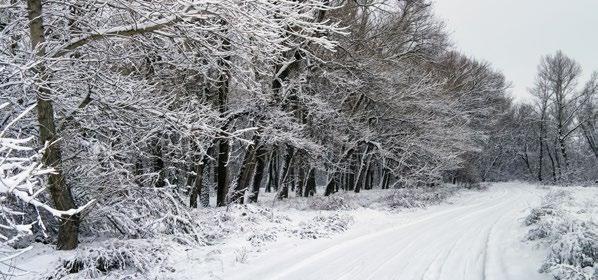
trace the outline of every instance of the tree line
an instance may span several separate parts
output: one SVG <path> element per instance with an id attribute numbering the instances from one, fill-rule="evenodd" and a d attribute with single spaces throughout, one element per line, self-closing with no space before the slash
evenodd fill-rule
<path id="1" fill-rule="evenodd" d="M 146 0 L 103 0 L 83 1 L 7 0 L 0 2 L 0 102 L 9 104 L 0 114 L 2 126 L 36 103 L 36 114 L 29 114 L 6 132 L 12 135 L 37 135 L 37 147 L 44 147 L 41 163 L 55 171 L 44 178 L 48 192 L 35 195 L 61 212 L 95 201 L 89 210 L 63 216 L 48 229 L 62 251 L 76 248 L 80 237 L 101 234 L 139 239 L 157 228 L 146 221 L 152 217 L 171 220 L 169 231 L 191 233 L 189 208 L 257 202 L 261 191 L 274 192 L 277 199 L 299 196 L 330 195 L 341 190 L 358 192 L 378 188 L 434 186 L 443 182 L 475 183 L 501 177 L 508 160 L 518 161 L 521 155 L 531 163 L 534 149 L 539 149 L 540 165 L 529 163 L 529 169 L 544 179 L 547 171 L 557 172 L 558 179 L 573 177 L 575 162 L 584 162 L 570 147 L 582 130 L 595 147 L 595 123 L 576 124 L 580 113 L 595 109 L 571 101 L 571 90 L 561 82 L 562 111 L 555 102 L 557 93 L 542 90 L 554 81 L 539 79 L 535 92 L 548 94 L 544 119 L 539 122 L 526 121 L 539 112 L 532 106 L 514 106 L 506 94 L 509 84 L 502 74 L 488 65 L 453 50 L 443 23 L 435 17 L 429 0 L 295 0 L 291 1 L 255 0 L 150 1 Z M 35 207 L 27 207 L 32 224 L 37 220 Z M 539 135 L 534 134 L 524 125 L 538 126 Z M 500 148 L 507 140 L 513 143 L 509 150 Z M 555 170 L 542 155 L 555 160 Z"/>
<path id="2" fill-rule="evenodd" d="M 535 83 L 529 90 L 533 97 L 532 102 L 517 104 L 511 108 L 498 125 L 479 160 L 481 168 L 487 180 L 508 179 L 521 179 L 555 184 L 592 183 L 598 181 L 598 147 L 596 142 L 598 135 L 598 73 L 594 72 L 587 81 L 582 81 L 582 70 L 580 64 L 562 51 L 558 51 L 553 54 L 546 55 L 541 58 Z"/>

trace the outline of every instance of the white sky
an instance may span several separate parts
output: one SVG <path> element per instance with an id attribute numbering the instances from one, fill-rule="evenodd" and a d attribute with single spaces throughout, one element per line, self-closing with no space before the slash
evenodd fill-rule
<path id="1" fill-rule="evenodd" d="M 446 24 L 455 47 L 466 55 L 490 62 L 497 69 L 503 72 L 509 81 L 513 83 L 512 93 L 516 100 L 521 101 L 529 100 L 527 89 L 533 85 L 537 65 L 542 55 L 553 53 L 560 48 L 569 56 L 577 60 L 583 66 L 584 74 L 580 84 L 584 83 L 593 71 L 598 71 L 598 0 L 434 0 L 436 13 Z"/>

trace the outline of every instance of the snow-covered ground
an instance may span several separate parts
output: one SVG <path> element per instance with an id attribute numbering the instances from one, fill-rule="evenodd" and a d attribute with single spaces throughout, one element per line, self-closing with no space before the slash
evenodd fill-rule
<path id="1" fill-rule="evenodd" d="M 542 263 L 538 266 L 540 271 L 553 275 L 555 279 L 578 280 L 598 280 L 598 192 L 596 187 L 546 187 L 550 190 L 543 199 L 542 203 L 533 208 L 525 219 L 525 223 L 529 228 L 527 239 L 541 247 L 549 248 Z"/>
<path id="2" fill-rule="evenodd" d="M 533 207 L 537 207 L 550 189 L 529 184 L 512 182 L 494 184 L 484 191 L 460 191 L 455 194 L 424 194 L 422 199 L 432 201 L 437 197 L 449 196 L 444 202 L 423 208 L 389 208 L 388 198 L 394 191 L 367 191 L 358 195 L 347 193 L 328 198 L 294 198 L 281 202 L 265 197 L 258 205 L 234 206 L 229 209 L 217 208 L 200 209 L 196 214 L 206 226 L 202 229 L 209 244 L 200 246 L 189 246 L 166 240 L 147 240 L 160 245 L 142 245 L 145 241 L 139 240 L 111 245 L 120 254 L 122 246 L 141 249 L 141 254 L 132 255 L 151 263 L 151 255 L 166 249 L 165 257 L 145 271 L 137 271 L 132 267 L 130 273 L 111 272 L 99 277 L 103 279 L 156 279 L 335 279 L 452 279 L 457 280 L 476 279 L 519 280 L 552 279 L 550 275 L 538 273 L 538 269 L 547 254 L 546 246 L 524 241 L 528 230 L 522 221 Z M 23 256 L 17 265 L 34 272 L 17 279 L 38 279 L 80 252 L 55 252 L 48 246 L 36 245 L 35 249 Z M 82 245 L 82 249 L 94 252 L 89 246 L 105 246 L 100 241 Z M 68 279 L 83 279 L 84 274 L 69 274 Z M 598 193 L 595 188 L 587 189 L 583 192 L 586 197 L 588 192 Z M 404 198 L 395 196 L 400 206 Z M 333 203 L 333 210 L 327 209 Z"/>
<path id="3" fill-rule="evenodd" d="M 227 269 L 222 278 L 227 279 L 409 279 L 452 279 L 456 280 L 475 279 L 520 280 L 550 279 L 549 276 L 538 273 L 537 268 L 545 252 L 521 242 L 526 232 L 521 222 L 531 205 L 538 203 L 544 191 L 530 185 L 518 183 L 504 183 L 491 186 L 488 191 L 465 193 L 451 200 L 451 204 L 444 204 L 421 210 L 380 217 L 379 213 L 364 210 L 356 212 L 356 225 L 349 232 L 330 240 L 317 240 L 310 242 L 298 242 L 274 248 L 261 256 Z"/>

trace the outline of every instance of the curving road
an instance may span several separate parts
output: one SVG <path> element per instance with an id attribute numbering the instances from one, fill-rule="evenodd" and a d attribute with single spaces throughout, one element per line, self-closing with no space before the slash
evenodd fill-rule
<path id="1" fill-rule="evenodd" d="M 543 191 L 522 183 L 494 184 L 488 191 L 472 193 L 456 199 L 452 205 L 446 205 L 406 214 L 392 224 L 378 228 L 373 232 L 343 236 L 324 242 L 299 245 L 294 249 L 274 250 L 252 260 L 247 264 L 225 274 L 224 279 L 271 279 L 300 280 L 363 279 L 438 280 L 442 279 L 461 280 L 520 280 L 551 279 L 536 272 L 544 252 L 535 250 L 520 241 L 525 230 L 521 225 L 521 220 L 530 204 L 536 204 Z"/>

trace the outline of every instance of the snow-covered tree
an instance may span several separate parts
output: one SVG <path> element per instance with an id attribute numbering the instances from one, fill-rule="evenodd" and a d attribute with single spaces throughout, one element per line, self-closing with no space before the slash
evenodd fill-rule
<path id="1" fill-rule="evenodd" d="M 47 192 L 46 181 L 42 178 L 56 171 L 46 167 L 41 163 L 42 153 L 53 143 L 49 143 L 42 151 L 36 151 L 32 146 L 33 137 L 29 136 L 22 137 L 10 135 L 15 132 L 11 130 L 19 120 L 23 119 L 28 113 L 34 109 L 34 105 L 12 118 L 8 119 L 7 123 L 0 127 L 0 240 L 1 248 L 0 258 L 3 265 L 10 267 L 10 260 L 32 248 L 18 243 L 25 237 L 32 235 L 34 227 L 42 229 L 42 234 L 45 229 L 44 213 L 48 213 L 57 219 L 64 219 L 80 213 L 92 205 L 92 200 L 82 207 L 63 210 L 58 210 L 47 202 Z M 0 104 L 1 116 L 6 116 L 5 112 L 10 104 Z M 27 208 L 32 208 L 35 216 L 31 215 Z"/>

